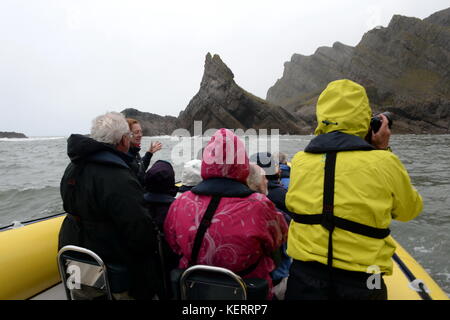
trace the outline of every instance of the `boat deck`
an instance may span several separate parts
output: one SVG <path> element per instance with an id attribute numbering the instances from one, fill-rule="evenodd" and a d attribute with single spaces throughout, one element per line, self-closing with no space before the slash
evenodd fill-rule
<path id="1" fill-rule="evenodd" d="M 62 283 L 60 283 L 55 286 L 41 293 L 30 299 L 31 300 L 67 300 L 67 299 L 64 287 Z"/>

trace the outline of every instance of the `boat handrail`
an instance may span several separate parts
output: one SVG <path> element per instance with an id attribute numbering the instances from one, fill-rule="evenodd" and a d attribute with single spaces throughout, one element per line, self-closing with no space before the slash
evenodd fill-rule
<path id="1" fill-rule="evenodd" d="M 0 227 L 0 232 L 3 231 L 5 231 L 10 229 L 14 229 L 14 227 L 18 225 L 25 226 L 34 223 L 43 221 L 57 217 L 67 214 L 66 212 L 61 212 L 63 213 L 54 214 L 47 216 L 30 220 L 22 221 L 15 221 L 9 225 L 3 226 Z"/>

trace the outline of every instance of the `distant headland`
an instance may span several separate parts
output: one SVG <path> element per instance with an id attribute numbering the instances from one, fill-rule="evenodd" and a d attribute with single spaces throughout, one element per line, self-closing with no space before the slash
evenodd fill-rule
<path id="1" fill-rule="evenodd" d="M 21 133 L 13 132 L 4 132 L 0 131 L 0 138 L 28 138 L 25 134 Z"/>

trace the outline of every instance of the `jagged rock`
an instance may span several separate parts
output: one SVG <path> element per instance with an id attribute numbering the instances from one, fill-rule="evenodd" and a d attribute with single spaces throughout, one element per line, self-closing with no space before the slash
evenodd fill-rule
<path id="1" fill-rule="evenodd" d="M 120 112 L 126 117 L 134 118 L 140 122 L 143 132 L 143 136 L 150 136 L 171 135 L 173 131 L 178 128 L 178 121 L 176 117 L 170 116 L 162 116 L 150 113 L 140 111 L 132 108 L 128 108 Z"/>
<path id="2" fill-rule="evenodd" d="M 449 11 L 450 13 L 450 8 L 446 8 L 448 9 L 442 10 L 433 14 L 429 17 L 424 20 L 425 21 L 432 24 L 439 25 L 445 27 L 450 27 L 450 16 Z"/>
<path id="3" fill-rule="evenodd" d="M 211 56 L 209 52 L 206 56 L 204 74 L 201 83 L 199 92 L 193 97 L 185 110 L 181 112 L 178 119 L 181 127 L 189 130 L 191 134 L 194 134 L 194 121 L 202 121 L 202 126 L 203 132 L 209 129 L 214 128 L 218 129 L 223 127 L 233 129 L 242 129 L 245 131 L 250 128 L 257 129 L 267 129 L 269 134 L 271 129 L 279 129 L 280 134 L 293 134 L 310 133 L 311 129 L 308 124 L 300 120 L 296 121 L 290 113 L 279 106 L 270 103 L 247 92 L 235 83 L 233 73 L 222 61 L 218 55 Z"/>
<path id="4" fill-rule="evenodd" d="M 323 47 L 318 49 L 315 54 L 309 57 L 294 54 L 290 62 L 285 63 L 284 74 L 267 93 L 267 101 L 281 105 L 301 119 L 310 119 L 318 96 L 330 81 L 346 78 L 355 81 L 365 86 L 374 111 L 390 110 L 396 113 L 396 124 L 393 132 L 416 133 L 448 133 L 450 126 L 450 8 L 436 13 L 423 20 L 395 15 L 392 19 L 387 28 L 376 28 L 366 33 L 355 48 L 336 43 L 330 48 Z"/>
<path id="5" fill-rule="evenodd" d="M 1 132 L 0 130 L 0 138 L 28 138 L 25 134 L 21 133 L 13 132 Z"/>

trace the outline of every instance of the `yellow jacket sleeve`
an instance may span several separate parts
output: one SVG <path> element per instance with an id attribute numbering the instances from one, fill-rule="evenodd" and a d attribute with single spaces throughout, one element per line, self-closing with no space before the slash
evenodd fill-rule
<path id="1" fill-rule="evenodd" d="M 395 154 L 390 153 L 389 164 L 385 166 L 385 170 L 387 182 L 387 185 L 390 186 L 393 198 L 392 213 L 392 217 L 393 219 L 405 222 L 413 219 L 419 215 L 423 208 L 423 202 L 422 198 L 416 189 L 411 183 L 411 181 L 407 171 L 403 164 Z"/>

